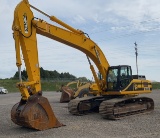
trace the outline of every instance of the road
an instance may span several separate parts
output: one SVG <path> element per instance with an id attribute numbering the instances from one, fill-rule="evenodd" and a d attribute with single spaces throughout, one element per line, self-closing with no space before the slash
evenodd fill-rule
<path id="1" fill-rule="evenodd" d="M 145 95 L 152 98 L 153 98 L 155 103 L 155 110 L 148 114 L 139 115 L 127 117 L 123 119 L 114 121 L 112 120 L 106 120 L 101 118 L 100 114 L 96 113 L 86 115 L 82 116 L 74 116 L 69 113 L 67 107 L 67 103 L 59 103 L 60 95 L 62 93 L 56 92 L 43 92 L 43 96 L 47 97 L 51 105 L 56 116 L 60 122 L 67 126 L 47 130 L 43 131 L 38 131 L 31 129 L 25 128 L 14 124 L 11 120 L 10 113 L 12 106 L 20 100 L 20 93 L 10 93 L 5 95 L 1 94 L 0 97 L 0 138 L 156 138 L 160 137 L 160 90 L 155 90 L 150 94 Z"/>

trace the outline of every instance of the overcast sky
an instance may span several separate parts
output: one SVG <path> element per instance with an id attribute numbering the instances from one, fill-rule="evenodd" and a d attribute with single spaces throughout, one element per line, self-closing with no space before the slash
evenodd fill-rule
<path id="1" fill-rule="evenodd" d="M 83 31 L 89 34 L 90 38 L 97 43 L 104 53 L 110 65 L 132 65 L 133 74 L 136 74 L 136 62 L 134 45 L 135 41 L 138 45 L 138 67 L 140 75 L 146 75 L 146 79 L 160 81 L 160 8 L 160 0 L 136 0 L 132 1 L 126 0 L 84 0 L 86 1 L 78 0 L 45 0 L 47 1 L 30 0 L 30 4 L 36 7 L 50 15 L 54 15 L 61 20 L 75 28 Z M 88 62 L 84 53 L 52 40 L 38 35 L 37 37 L 38 41 L 39 62 L 41 67 L 48 70 L 56 70 L 59 72 L 68 72 L 78 77 L 84 76 L 92 80 L 92 74 L 90 70 Z M 1 19 L 0 26 L 0 45 L 1 49 L 0 54 L 0 78 L 9 78 L 13 76 L 17 70 L 15 56 L 14 42 L 11 29 L 12 25 L 14 9 L 21 0 L 0 0 L 1 7 L 0 10 Z M 33 10 L 35 17 L 39 17 L 48 22 L 50 22 L 48 18 Z M 24 64 L 21 69 L 25 68 Z"/>

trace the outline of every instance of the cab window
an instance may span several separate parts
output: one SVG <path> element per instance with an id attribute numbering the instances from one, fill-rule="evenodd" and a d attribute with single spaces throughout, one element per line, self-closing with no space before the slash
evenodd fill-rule
<path id="1" fill-rule="evenodd" d="M 125 89 L 123 88 L 127 87 L 131 80 L 131 71 L 130 67 L 126 66 L 122 67 L 121 66 L 120 73 L 120 89 Z"/>
<path id="2" fill-rule="evenodd" d="M 109 70 L 107 79 L 108 85 L 108 89 L 111 90 L 115 90 L 117 87 L 117 83 L 118 79 L 117 81 L 118 75 L 118 70 L 116 67 L 115 69 L 111 69 Z"/>

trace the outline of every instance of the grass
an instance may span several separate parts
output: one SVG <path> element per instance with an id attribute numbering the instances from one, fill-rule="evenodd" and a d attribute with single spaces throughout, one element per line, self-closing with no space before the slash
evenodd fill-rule
<path id="1" fill-rule="evenodd" d="M 153 82 L 152 84 L 152 88 L 155 89 L 160 89 L 160 82 Z"/>
<path id="2" fill-rule="evenodd" d="M 5 79 L 1 79 L 0 82 L 0 87 L 4 87 L 5 88 L 10 92 L 17 92 L 20 90 L 16 87 L 16 83 L 19 81 L 15 80 Z"/>
<path id="3" fill-rule="evenodd" d="M 42 80 L 41 84 L 43 92 L 44 91 L 58 91 L 61 87 L 62 83 L 64 85 L 68 83 L 66 82 L 60 82 L 56 81 L 58 82 L 54 82 L 48 81 L 49 82 L 45 81 L 43 82 Z"/>
<path id="4" fill-rule="evenodd" d="M 67 84 L 67 82 L 62 82 L 64 81 L 59 82 L 47 81 L 43 81 L 41 82 L 42 90 L 43 91 L 58 91 L 63 83 L 63 85 Z M 5 88 L 10 92 L 19 92 L 19 90 L 16 86 L 16 84 L 20 81 L 18 80 L 3 79 L 0 79 L 0 87 L 4 87 Z"/>
<path id="5" fill-rule="evenodd" d="M 42 87 L 42 91 L 58 91 L 63 83 L 63 85 L 64 85 L 68 83 L 67 81 L 59 81 L 55 82 L 51 81 L 42 81 L 41 83 Z M 10 92 L 19 92 L 19 90 L 16 86 L 16 83 L 20 81 L 17 80 L 3 79 L 0 79 L 0 87 L 2 87 L 2 86 L 8 90 Z M 160 82 L 153 82 L 152 84 L 152 88 L 155 89 L 160 89 Z"/>

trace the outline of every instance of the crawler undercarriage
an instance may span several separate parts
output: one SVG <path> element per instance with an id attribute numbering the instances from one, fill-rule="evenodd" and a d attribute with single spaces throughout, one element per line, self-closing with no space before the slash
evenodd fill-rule
<path id="1" fill-rule="evenodd" d="M 127 116 L 138 114 L 151 112 L 154 108 L 154 102 L 151 98 L 145 97 L 138 97 L 112 96 L 96 96 L 94 97 L 88 97 L 78 98 L 70 101 L 68 105 L 69 112 L 74 115 L 82 115 L 86 114 L 90 112 L 99 112 L 102 116 L 103 118 L 107 119 L 111 119 L 115 120 Z"/>

